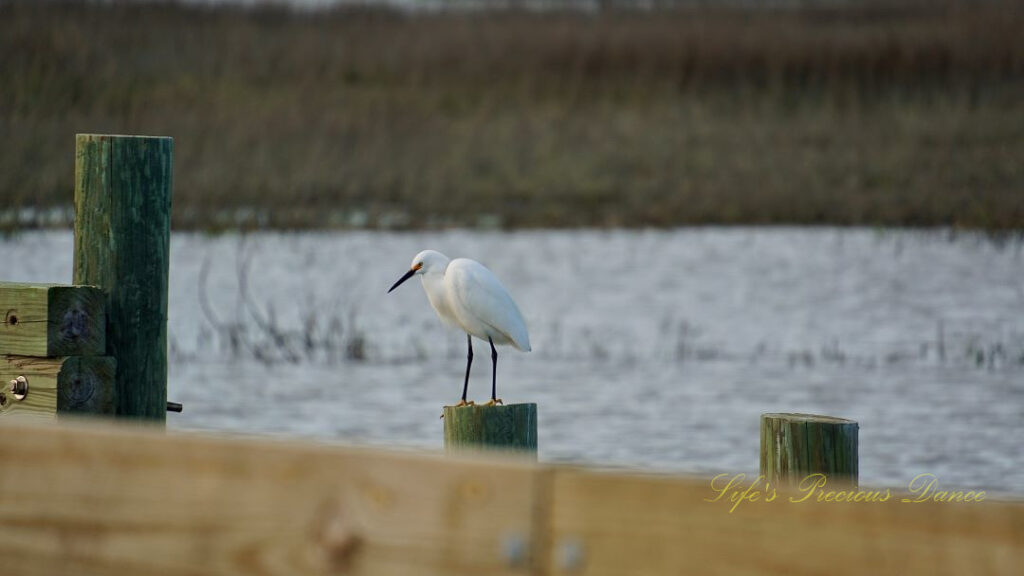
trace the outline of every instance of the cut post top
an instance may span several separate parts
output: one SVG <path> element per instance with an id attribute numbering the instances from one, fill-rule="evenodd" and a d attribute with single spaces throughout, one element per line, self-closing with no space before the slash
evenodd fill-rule
<path id="1" fill-rule="evenodd" d="M 173 137 L 167 136 L 128 135 L 112 134 L 100 134 L 80 133 L 75 135 L 77 140 L 97 140 L 120 139 L 152 139 L 169 140 L 173 141 Z"/>
<path id="2" fill-rule="evenodd" d="M 516 403 L 514 404 L 498 404 L 494 405 L 480 404 L 470 404 L 461 406 L 449 405 L 443 407 L 444 417 L 446 418 L 450 415 L 460 418 L 466 417 L 470 415 L 480 415 L 484 417 L 521 413 L 536 413 L 537 403 Z"/>
<path id="3" fill-rule="evenodd" d="M 532 407 L 535 409 L 537 405 L 536 403 L 523 403 L 501 404 L 496 404 L 492 405 L 472 403 L 461 406 L 449 405 L 444 406 L 444 409 L 460 410 L 464 409 L 475 410 L 495 410 L 522 409 L 525 407 Z"/>
<path id="4" fill-rule="evenodd" d="M 764 413 L 761 418 L 774 419 L 779 419 L 791 422 L 809 422 L 831 424 L 849 424 L 858 425 L 857 421 L 838 417 L 812 414 L 798 413 Z"/>

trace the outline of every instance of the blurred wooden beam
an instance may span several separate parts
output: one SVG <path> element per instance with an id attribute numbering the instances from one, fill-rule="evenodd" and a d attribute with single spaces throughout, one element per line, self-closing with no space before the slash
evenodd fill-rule
<path id="1" fill-rule="evenodd" d="M 536 469 L 526 464 L 480 460 L 456 461 L 407 453 L 387 453 L 309 445 L 217 439 L 188 435 L 168 435 L 147 425 L 34 427 L 0 425 L 0 527 L 6 550 L 2 572 L 22 576 L 72 574 L 230 575 L 375 574 L 383 575 L 522 574 L 528 559 L 512 562 L 505 555 L 527 550 L 533 516 Z"/>
<path id="2" fill-rule="evenodd" d="M 889 491 L 887 501 L 860 502 L 788 501 L 802 492 L 777 492 L 773 501 L 750 501 L 749 478 L 727 488 L 730 478 L 705 479 L 634 475 L 540 466 L 521 459 L 471 458 L 173 434 L 138 424 L 13 425 L 0 417 L 0 528 L 6 551 L 2 572 L 27 576 L 66 574 L 106 576 L 125 573 L 162 575 L 445 574 L 629 575 L 636 574 L 765 574 L 900 575 L 1017 574 L 1024 561 L 1024 504 L 1018 502 L 904 503 L 905 494 Z"/>
<path id="3" fill-rule="evenodd" d="M 752 575 L 821 574 L 859 576 L 866 574 L 918 575 L 1017 574 L 1024 561 L 1024 503 L 902 503 L 907 495 L 890 489 L 888 501 L 818 502 L 819 489 L 805 500 L 806 492 L 779 490 L 768 503 L 763 481 L 747 492 L 756 477 L 746 476 L 727 490 L 733 475 L 703 481 L 557 470 L 550 499 L 552 551 L 547 573 L 595 576 L 620 576 L 662 574 Z"/>

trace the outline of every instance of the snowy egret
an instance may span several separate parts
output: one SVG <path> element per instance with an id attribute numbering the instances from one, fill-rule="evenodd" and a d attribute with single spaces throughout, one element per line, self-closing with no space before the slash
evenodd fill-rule
<path id="1" fill-rule="evenodd" d="M 496 396 L 496 375 L 497 353 L 494 345 L 510 345 L 521 351 L 527 352 L 531 350 L 527 328 L 519 310 L 506 289 L 492 272 L 481 264 L 471 259 L 460 258 L 453 260 L 434 250 L 424 250 L 415 256 L 409 270 L 389 289 L 388 294 L 414 275 L 420 275 L 425 292 L 432 307 L 443 322 L 447 325 L 458 328 L 467 333 L 468 357 L 464 385 L 461 400 L 456 406 L 471 404 L 466 399 L 470 369 L 473 359 L 472 336 L 490 342 L 492 365 L 492 391 L 489 406 L 502 403 Z"/>

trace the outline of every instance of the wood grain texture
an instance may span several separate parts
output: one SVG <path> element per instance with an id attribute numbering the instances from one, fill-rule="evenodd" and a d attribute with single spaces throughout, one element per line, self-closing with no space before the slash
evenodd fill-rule
<path id="1" fill-rule="evenodd" d="M 105 310 L 105 297 L 102 291 L 94 287 L 0 282 L 0 354 L 11 354 L 43 357 L 100 355 L 104 354 L 106 325 Z"/>
<path id="2" fill-rule="evenodd" d="M 537 450 L 537 405 L 533 403 L 492 406 L 474 405 L 458 407 L 444 406 L 444 446 L 449 452 L 469 449 L 514 450 L 532 453 L 535 457 Z"/>
<path id="3" fill-rule="evenodd" d="M 89 414 L 112 415 L 115 408 L 114 383 L 116 363 L 113 358 L 93 356 L 83 357 L 41 358 L 7 355 L 0 358 L 0 388 L 5 388 L 9 380 L 23 376 L 29 381 L 29 392 L 23 400 L 15 402 L 9 394 L 0 403 L 0 419 L 23 418 L 36 418 L 51 419 L 56 416 L 70 414 Z"/>
<path id="4" fill-rule="evenodd" d="M 1024 504 L 991 502 L 950 504 L 902 503 L 894 492 L 888 502 L 835 503 L 815 501 L 789 502 L 805 494 L 779 491 L 774 501 L 743 502 L 731 513 L 728 495 L 717 501 L 708 480 L 602 474 L 570 470 L 557 470 L 553 479 L 550 558 L 547 574 L 628 576 L 660 574 L 751 575 L 829 574 L 833 576 L 875 574 L 910 575 L 1017 574 L 1024 561 Z"/>
<path id="5" fill-rule="evenodd" d="M 349 574 L 398 575 L 521 574 L 529 572 L 529 563 L 509 563 L 502 552 L 513 539 L 530 537 L 537 467 L 524 463 L 481 459 L 473 460 L 262 441 L 224 440 L 166 433 L 149 425 L 31 427 L 0 424 L 0 437 L 19 440 L 0 442 L 0 478 L 0 526 L 6 553 L 2 573 L 22 576 L 131 574 L 176 576 Z"/>
<path id="6" fill-rule="evenodd" d="M 777 413 L 761 415 L 761 439 L 760 472 L 772 484 L 798 484 L 810 474 L 818 473 L 825 474 L 829 482 L 845 482 L 857 485 L 859 460 L 858 449 L 858 423 L 851 420 L 826 416 L 803 414 Z"/>
<path id="7" fill-rule="evenodd" d="M 116 395 L 118 416 L 164 421 L 166 413 L 167 340 L 166 335 L 170 216 L 173 162 L 173 139 L 162 137 L 112 136 L 79 134 L 76 138 L 74 283 L 99 286 L 108 293 L 107 355 L 117 358 Z"/>

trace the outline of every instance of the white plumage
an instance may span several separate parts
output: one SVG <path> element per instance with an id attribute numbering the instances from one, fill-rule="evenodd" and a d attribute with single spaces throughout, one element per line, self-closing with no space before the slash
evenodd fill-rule
<path id="1" fill-rule="evenodd" d="M 466 332 L 483 340 L 491 339 L 496 345 L 511 345 L 521 351 L 530 351 L 529 337 L 525 323 L 518 308 L 505 288 L 491 271 L 476 261 L 460 258 L 450 262 L 444 273 L 444 289 L 452 310 L 459 324 Z"/>
<path id="2" fill-rule="evenodd" d="M 420 275 L 425 292 L 432 307 L 443 322 L 491 344 L 493 366 L 491 403 L 500 403 L 495 388 L 497 354 L 494 345 L 510 345 L 521 351 L 531 351 L 528 332 L 520 311 L 506 289 L 491 271 L 476 261 L 463 258 L 452 260 L 437 251 L 425 250 L 415 256 L 408 272 L 393 285 L 389 292 L 414 275 Z M 469 352 L 463 394 L 460 404 L 466 404 L 469 371 L 473 356 L 471 339 L 467 337 Z"/>

